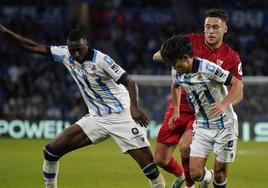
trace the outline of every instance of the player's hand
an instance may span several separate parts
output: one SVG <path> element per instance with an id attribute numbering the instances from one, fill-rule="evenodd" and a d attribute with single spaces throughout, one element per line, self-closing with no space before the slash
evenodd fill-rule
<path id="1" fill-rule="evenodd" d="M 171 130 L 175 128 L 174 122 L 178 120 L 180 116 L 179 113 L 176 113 L 174 112 L 172 117 L 170 119 L 169 117 L 169 122 L 168 123 L 169 127 Z"/>
<path id="2" fill-rule="evenodd" d="M 138 124 L 143 127 L 147 127 L 148 125 L 148 123 L 149 121 L 147 117 L 142 111 L 135 107 L 130 107 L 131 115 L 134 121 Z"/>
<path id="3" fill-rule="evenodd" d="M 212 117 L 216 117 L 222 114 L 223 114 L 223 113 L 225 109 L 224 105 L 223 105 L 220 103 L 214 103 L 212 104 L 211 105 L 210 112 L 210 116 Z"/>

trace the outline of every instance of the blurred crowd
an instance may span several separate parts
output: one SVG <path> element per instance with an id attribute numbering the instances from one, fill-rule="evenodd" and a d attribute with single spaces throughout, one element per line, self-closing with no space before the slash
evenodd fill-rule
<path id="1" fill-rule="evenodd" d="M 164 64 L 152 62 L 152 54 L 157 51 L 164 40 L 175 33 L 202 32 L 204 11 L 212 5 L 210 0 L 203 1 L 197 0 L 182 4 L 183 1 L 161 0 L 154 1 L 150 0 L 107 1 L 100 4 L 96 1 L 90 0 L 89 10 L 90 33 L 88 37 L 93 46 L 101 42 L 112 47 L 110 55 L 126 70 L 131 74 L 170 75 L 170 69 Z M 0 36 L 0 119 L 28 119 L 32 120 L 49 119 L 62 119 L 74 121 L 81 117 L 86 112 L 86 108 L 81 98 L 77 87 L 64 67 L 56 63 L 50 62 L 47 58 L 31 54 L 18 47 L 11 41 Z M 67 1 L 58 1 L 53 5 L 48 1 L 36 6 L 29 6 L 33 2 L 25 0 L 26 6 L 13 5 L 8 1 L 1 0 L 1 5 L 7 5 L 0 7 L 0 23 L 15 31 L 36 41 L 49 44 L 65 44 L 68 31 L 80 24 L 68 17 Z M 268 68 L 265 64 L 268 58 L 268 41 L 264 39 L 268 34 L 268 28 L 266 23 L 259 27 L 254 27 L 250 25 L 239 27 L 232 23 L 224 40 L 240 54 L 243 65 L 244 76 L 268 76 Z M 149 114 L 150 118 L 161 121 L 166 107 L 165 100 L 169 93 L 169 87 L 143 87 L 141 94 L 141 102 Z M 246 102 L 240 104 L 241 109 L 247 109 L 247 112 L 238 110 L 240 116 L 257 113 L 264 116 L 268 110 L 263 108 L 268 104 L 268 100 L 262 99 L 262 106 L 256 105 L 257 97 L 267 92 L 268 88 L 260 85 L 250 86 L 245 87 L 245 94 Z M 250 8 L 265 12 L 268 7 L 268 3 L 254 0 L 247 0 L 234 3 L 230 1 L 214 1 L 213 7 L 220 7 L 225 8 L 229 11 L 242 9 L 246 10 Z"/>

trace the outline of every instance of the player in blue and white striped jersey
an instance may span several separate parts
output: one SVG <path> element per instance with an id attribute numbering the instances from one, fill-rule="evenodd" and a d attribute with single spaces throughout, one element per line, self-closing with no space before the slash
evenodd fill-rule
<path id="1" fill-rule="evenodd" d="M 65 154 L 73 150 L 86 146 L 99 143 L 111 137 L 117 142 L 123 153 L 128 153 L 134 158 L 149 180 L 152 188 L 165 188 L 165 182 L 161 174 L 156 166 L 153 162 L 153 158 L 144 128 L 148 125 L 148 120 L 146 116 L 138 107 L 137 85 L 117 63 L 107 55 L 97 50 L 90 48 L 84 34 L 78 30 L 72 30 L 69 34 L 67 40 L 67 45 L 59 46 L 49 46 L 37 43 L 27 38 L 21 36 L 0 25 L 0 33 L 4 34 L 16 42 L 16 43 L 32 52 L 49 56 L 54 61 L 64 64 L 77 84 L 83 98 L 88 108 L 89 113 L 65 130 L 57 137 L 44 147 L 44 157 L 43 170 L 46 188 L 57 188 L 57 176 L 59 168 L 59 159 Z"/>
<path id="2" fill-rule="evenodd" d="M 229 126 L 233 126 L 229 123 L 233 119 L 237 120 L 237 117 L 232 105 L 227 106 L 224 112 L 213 116 L 212 111 L 211 105 L 213 105 L 217 102 L 222 101 L 227 94 L 228 93 L 227 86 L 230 85 L 230 82 L 233 76 L 227 71 L 205 59 L 195 58 L 193 61 L 192 74 L 182 74 L 178 72 L 174 69 L 172 69 L 172 76 L 174 84 L 179 87 L 181 86 L 185 88 L 187 96 L 188 101 L 193 108 L 195 112 L 195 127 L 199 126 L 205 128 L 225 128 Z"/>
<path id="3" fill-rule="evenodd" d="M 164 60 L 172 65 L 173 87 L 177 88 L 172 92 L 174 103 L 174 113 L 168 124 L 172 125 L 173 121 L 179 118 L 179 100 L 177 100 L 180 95 L 181 86 L 185 88 L 188 100 L 195 112 L 195 118 L 193 134 L 193 140 L 191 144 L 190 161 L 190 173 L 193 180 L 201 182 L 201 187 L 208 187 L 212 180 L 213 173 L 209 172 L 205 167 L 207 159 L 211 151 L 215 152 L 216 158 L 214 168 L 215 174 L 213 187 L 226 187 L 227 181 L 227 164 L 233 161 L 235 157 L 238 133 L 237 117 L 231 105 L 239 103 L 242 98 L 243 90 L 243 85 L 241 81 L 232 76 L 230 72 L 223 69 L 217 65 L 207 60 L 199 58 L 193 58 L 191 44 L 190 40 L 185 36 L 178 35 L 170 38 L 163 43 L 160 52 Z M 229 90 L 226 89 L 228 85 Z"/>
<path id="4" fill-rule="evenodd" d="M 127 73 L 118 65 L 107 55 L 97 50 L 93 49 L 89 49 L 89 53 L 85 60 L 80 60 L 83 62 L 82 64 L 74 59 L 75 54 L 71 56 L 68 49 L 68 46 L 51 46 L 47 49 L 50 53 L 53 60 L 64 64 L 77 84 L 85 102 L 88 108 L 89 114 L 95 116 L 105 116 L 114 113 L 119 113 L 130 106 L 130 102 L 127 90 L 122 84 L 119 84 L 127 77 Z M 72 50 L 69 51 L 72 53 Z"/>

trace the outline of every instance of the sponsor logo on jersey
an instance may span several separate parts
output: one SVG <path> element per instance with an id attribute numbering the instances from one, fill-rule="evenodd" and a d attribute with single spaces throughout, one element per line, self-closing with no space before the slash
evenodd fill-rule
<path id="1" fill-rule="evenodd" d="M 234 141 L 232 140 L 228 142 L 227 145 L 229 147 L 233 147 Z"/>
<path id="2" fill-rule="evenodd" d="M 116 73 L 118 73 L 120 69 L 118 65 L 114 63 L 111 67 L 112 70 Z"/>
<path id="3" fill-rule="evenodd" d="M 224 73 L 220 70 L 222 69 L 217 68 L 214 74 L 217 76 L 222 77 Z"/>
<path id="4" fill-rule="evenodd" d="M 186 85 L 185 88 L 186 92 L 197 91 L 198 90 L 199 91 L 203 91 L 207 89 L 205 85 L 201 83 L 202 84 L 190 85 Z"/>

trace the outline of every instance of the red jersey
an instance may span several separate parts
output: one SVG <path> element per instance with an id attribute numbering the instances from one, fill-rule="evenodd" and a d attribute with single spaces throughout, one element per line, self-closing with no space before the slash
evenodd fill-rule
<path id="1" fill-rule="evenodd" d="M 203 58 L 215 63 L 220 66 L 224 69 L 229 71 L 232 74 L 238 79 L 242 80 L 242 70 L 241 61 L 238 53 L 231 49 L 227 44 L 223 43 L 222 43 L 220 47 L 216 49 L 215 50 L 208 47 L 205 43 L 205 38 L 204 34 L 198 34 L 192 33 L 187 35 L 191 41 L 192 45 L 193 56 Z M 186 95 L 184 90 L 182 90 L 180 108 L 180 112 L 189 113 L 187 112 L 192 112 L 192 110 L 189 105 L 187 100 Z M 169 104 L 168 111 L 169 113 L 173 113 L 173 105 L 171 101 Z"/>

